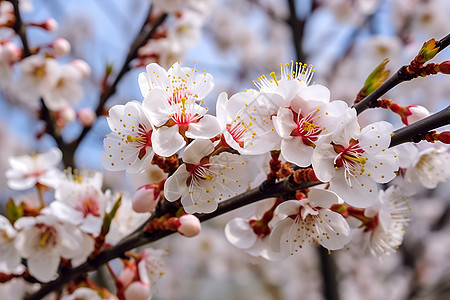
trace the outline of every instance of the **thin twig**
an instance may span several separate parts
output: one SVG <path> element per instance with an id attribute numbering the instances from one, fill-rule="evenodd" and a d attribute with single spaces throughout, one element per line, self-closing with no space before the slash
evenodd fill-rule
<path id="1" fill-rule="evenodd" d="M 20 38 L 22 42 L 23 46 L 23 52 L 25 57 L 31 56 L 31 52 L 29 47 L 27 38 L 26 33 L 26 27 L 22 20 L 19 8 L 19 1 L 17 0 L 9 0 L 12 4 L 14 8 L 15 22 L 13 29 Z"/>
<path id="2" fill-rule="evenodd" d="M 164 22 L 167 17 L 167 14 L 163 14 L 153 25 L 151 29 L 144 25 L 140 33 L 136 37 L 130 48 L 124 63 L 123 63 L 122 67 L 112 84 L 107 87 L 106 89 L 100 96 L 99 102 L 96 109 L 96 115 L 99 116 L 103 114 L 104 107 L 107 101 L 116 91 L 117 86 L 123 77 L 130 69 L 130 62 L 137 57 L 138 49 L 146 43 L 153 35 L 159 26 Z M 85 127 L 77 139 L 73 143 L 73 147 L 76 149 L 90 130 L 93 127 Z M 147 22 L 148 18 L 147 16 L 146 20 Z"/>
<path id="3" fill-rule="evenodd" d="M 393 88 L 399 84 L 405 81 L 410 81 L 415 77 L 405 71 L 408 66 L 402 66 L 398 71 L 378 88 L 354 106 L 358 114 L 367 109 L 377 107 L 377 102 L 380 97 Z M 436 42 L 436 46 L 440 47 L 438 51 L 439 52 L 446 48 L 450 43 L 450 33 L 447 36 Z"/>

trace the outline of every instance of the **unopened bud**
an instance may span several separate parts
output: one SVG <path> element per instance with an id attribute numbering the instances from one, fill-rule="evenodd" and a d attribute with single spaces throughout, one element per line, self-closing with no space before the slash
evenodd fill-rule
<path id="1" fill-rule="evenodd" d="M 81 79 L 84 79 L 90 76 L 91 72 L 91 68 L 90 67 L 85 61 L 80 59 L 76 59 L 71 61 L 70 64 L 75 67 L 75 69 L 79 72 Z"/>
<path id="2" fill-rule="evenodd" d="M 57 30 L 58 28 L 58 24 L 56 20 L 52 18 L 48 18 L 42 25 L 42 28 L 48 31 L 53 32 Z"/>
<path id="3" fill-rule="evenodd" d="M 439 135 L 439 141 L 446 144 L 450 144 L 450 131 L 444 131 L 446 132 L 441 132 Z"/>
<path id="4" fill-rule="evenodd" d="M 51 48 L 53 49 L 53 53 L 54 57 L 59 57 L 64 56 L 70 53 L 71 49 L 71 45 L 70 44 L 66 39 L 62 38 L 58 38 L 52 43 Z"/>
<path id="5" fill-rule="evenodd" d="M 74 110 L 72 107 L 68 106 L 59 111 L 59 116 L 65 124 L 72 123 L 75 119 L 76 115 Z"/>
<path id="6" fill-rule="evenodd" d="M 411 105 L 406 107 L 409 113 L 406 116 L 406 121 L 405 125 L 409 125 L 425 118 L 429 116 L 430 114 L 428 110 L 425 107 L 416 105 Z"/>
<path id="7" fill-rule="evenodd" d="M 132 207 L 135 212 L 141 213 L 152 212 L 155 208 L 160 198 L 160 189 L 157 184 L 151 184 L 149 185 L 145 185 L 139 188 L 134 195 L 132 199 Z"/>
<path id="8" fill-rule="evenodd" d="M 201 229 L 201 225 L 200 221 L 196 216 L 188 214 L 185 214 L 179 218 L 180 225 L 177 229 L 179 233 L 187 237 L 193 237 L 199 234 Z"/>
<path id="9" fill-rule="evenodd" d="M 150 298 L 151 294 L 150 284 L 141 281 L 138 281 L 131 283 L 125 291 L 125 299 L 128 300 L 146 300 Z"/>
<path id="10" fill-rule="evenodd" d="M 443 62 L 438 65 L 439 69 L 439 73 L 440 72 L 444 74 L 450 74 L 450 61 L 445 61 Z"/>
<path id="11" fill-rule="evenodd" d="M 436 42 L 434 38 L 430 40 L 424 43 L 422 47 L 419 52 L 420 60 L 418 60 L 422 63 L 424 63 L 432 59 L 437 53 L 440 47 L 436 46 Z"/>
<path id="12" fill-rule="evenodd" d="M 92 125 L 96 119 L 96 116 L 94 111 L 90 108 L 83 108 L 77 111 L 77 118 L 78 120 L 83 126 L 88 127 L 92 126 Z"/>
<path id="13" fill-rule="evenodd" d="M 132 283 L 136 275 L 137 267 L 134 261 L 130 260 L 126 261 L 125 260 L 125 265 L 118 277 L 119 281 L 121 282 L 124 287 L 126 287 Z"/>

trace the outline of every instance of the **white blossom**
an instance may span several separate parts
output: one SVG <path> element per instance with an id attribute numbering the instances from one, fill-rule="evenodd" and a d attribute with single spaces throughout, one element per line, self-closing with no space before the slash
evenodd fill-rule
<path id="1" fill-rule="evenodd" d="M 185 150 L 182 157 L 184 163 L 166 180 L 164 187 L 164 195 L 168 201 L 173 201 L 178 200 L 181 196 L 181 202 L 185 211 L 191 214 L 196 212 L 207 213 L 213 212 L 217 208 L 218 202 L 236 195 L 245 190 L 246 186 L 245 179 L 245 163 L 239 155 L 223 152 L 218 155 L 210 156 L 214 149 L 213 143 L 209 140 L 196 139 Z"/>
<path id="2" fill-rule="evenodd" d="M 136 101 L 131 101 L 123 105 L 116 105 L 111 108 L 107 119 L 110 129 L 113 131 L 104 138 L 104 152 L 102 152 L 101 159 L 103 167 L 108 170 L 115 171 L 125 170 L 130 173 L 138 173 L 144 171 L 151 163 L 154 153 L 152 146 L 152 136 L 154 132 L 152 124 L 142 108 L 142 105 Z"/>
<path id="3" fill-rule="evenodd" d="M 61 221 L 53 215 L 49 214 L 35 217 L 22 217 L 15 222 L 15 227 L 19 232 L 15 240 L 15 245 L 22 258 L 27 259 L 27 264 L 30 274 L 40 281 L 45 282 L 55 279 L 60 261 L 61 257 L 68 259 L 74 259 L 77 264 L 85 260 L 93 249 L 94 245 L 93 239 L 85 234 L 75 226 L 69 223 Z"/>
<path id="4" fill-rule="evenodd" d="M 47 152 L 38 154 L 34 154 L 31 156 L 27 155 L 12 157 L 8 159 L 11 169 L 7 170 L 6 174 L 8 186 L 12 189 L 19 190 L 24 190 L 32 187 L 39 183 L 40 184 L 52 187 L 54 186 L 61 173 L 56 167 L 60 163 L 62 156 L 62 152 L 57 148 L 52 148 Z"/>
<path id="5" fill-rule="evenodd" d="M 333 204 L 339 204 L 344 202 L 335 194 L 327 190 L 312 189 L 309 193 L 308 198 L 300 200 L 290 200 L 282 203 L 275 209 L 275 214 L 282 218 L 282 221 L 276 223 L 270 237 L 270 241 L 273 251 L 292 255 L 300 250 L 306 243 L 315 244 L 319 244 L 330 250 L 336 250 L 341 249 L 350 242 L 350 229 L 348 224 L 344 218 L 338 213 L 334 212 L 329 209 Z"/>
<path id="6" fill-rule="evenodd" d="M 330 190 L 334 191 L 346 202 L 353 206 L 360 207 L 368 207 L 374 203 L 378 194 L 377 183 L 386 183 L 394 178 L 399 167 L 399 161 L 396 152 L 389 148 L 393 128 L 391 124 L 383 121 L 371 124 L 361 129 L 357 123 L 355 110 L 351 109 L 343 118 L 347 118 L 345 125 L 333 134 L 323 138 L 318 142 L 312 157 L 312 164 L 317 178 L 324 182 L 330 182 Z"/>
<path id="7" fill-rule="evenodd" d="M 19 265 L 20 261 L 20 256 L 16 249 L 14 244 L 15 238 L 17 234 L 16 230 L 15 230 L 8 219 L 1 215 L 0 216 L 0 256 L 1 260 L 5 262 L 7 267 L 11 272 L 15 267 Z"/>
<path id="8" fill-rule="evenodd" d="M 182 68 L 179 63 L 176 63 L 167 71 L 156 64 L 149 64 L 146 68 L 146 72 L 139 75 L 139 83 L 142 94 L 145 98 L 142 105 L 145 111 L 149 117 L 155 128 L 151 137 L 153 149 L 155 153 L 161 156 L 171 156 L 186 145 L 186 138 L 212 138 L 222 131 L 216 118 L 210 115 L 206 115 L 207 109 L 203 107 L 198 103 L 204 103 L 204 99 L 214 87 L 213 79 L 211 75 L 207 73 L 199 74 L 197 70 L 192 68 Z"/>

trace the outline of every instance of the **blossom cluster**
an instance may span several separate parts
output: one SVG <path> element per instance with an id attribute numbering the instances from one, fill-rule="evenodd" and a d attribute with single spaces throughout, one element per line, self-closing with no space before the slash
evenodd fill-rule
<path id="1" fill-rule="evenodd" d="M 386 184 L 395 179 L 403 167 L 407 182 L 418 182 L 417 177 L 411 180 L 412 174 L 425 172 L 437 182 L 448 180 L 448 171 L 419 166 L 413 161 L 426 159 L 416 151 L 405 151 L 390 147 L 393 125 L 385 121 L 376 122 L 360 127 L 355 109 L 340 100 L 330 100 L 330 91 L 322 84 L 311 84 L 314 70 L 311 66 L 299 63 L 281 65 L 279 76 L 273 71 L 268 78 L 263 75 L 254 82 L 257 89 L 248 89 L 228 97 L 227 93 L 220 93 L 216 103 L 216 115 L 210 115 L 204 101 L 214 87 L 212 75 L 194 68 L 182 67 L 178 61 L 167 70 L 154 63 L 148 65 L 145 72 L 139 74 L 139 83 L 143 99 L 112 107 L 107 121 L 112 132 L 104 138 L 103 167 L 113 171 L 126 170 L 127 174 L 146 173 L 160 159 L 179 160 L 179 166 L 165 171 L 168 175 L 159 183 L 155 182 L 145 197 L 136 199 L 140 211 L 152 211 L 161 199 L 161 192 L 166 200 L 181 206 L 186 213 L 213 213 L 220 203 L 247 190 L 266 174 L 262 165 L 268 154 L 277 154 L 287 167 L 288 174 L 299 168 L 312 171 L 316 180 L 328 184 L 322 187 L 297 191 L 286 201 L 276 201 L 272 208 L 248 219 L 238 218 L 228 224 L 225 231 L 230 242 L 254 255 L 276 260 L 296 252 L 306 243 L 319 244 L 330 250 L 342 249 L 351 243 L 351 227 L 361 228 L 370 236 L 368 245 L 372 253 L 378 256 L 390 253 L 402 242 L 401 234 L 408 223 L 408 206 L 404 191 L 393 187 L 385 192 L 379 189 L 379 184 Z M 448 155 L 447 150 L 442 150 L 443 155 L 430 159 L 438 163 Z"/>

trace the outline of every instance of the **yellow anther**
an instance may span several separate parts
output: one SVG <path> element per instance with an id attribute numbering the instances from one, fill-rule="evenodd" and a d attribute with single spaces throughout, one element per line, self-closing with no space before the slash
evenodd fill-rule
<path id="1" fill-rule="evenodd" d="M 278 81 L 277 80 L 277 76 L 276 78 L 275 72 L 271 72 L 270 75 L 274 80 L 277 86 L 279 85 Z"/>
<path id="2" fill-rule="evenodd" d="M 303 125 L 303 130 L 307 131 L 307 132 L 316 128 L 318 126 L 316 125 L 313 123 L 312 123 L 305 121 Z"/>
<path id="3" fill-rule="evenodd" d="M 366 162 L 366 158 L 362 157 L 356 158 L 358 157 L 354 157 L 346 154 L 343 154 L 343 156 L 345 159 L 361 163 L 361 164 L 365 164 Z"/>
<path id="4" fill-rule="evenodd" d="M 131 135 L 127 135 L 127 142 L 131 143 L 132 142 L 138 141 L 142 141 L 146 138 L 142 137 L 134 137 Z"/>

